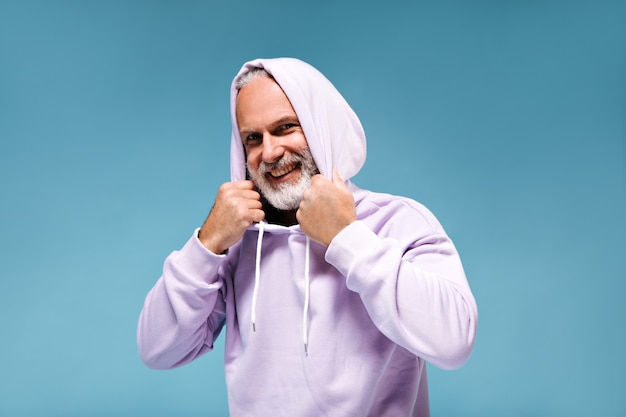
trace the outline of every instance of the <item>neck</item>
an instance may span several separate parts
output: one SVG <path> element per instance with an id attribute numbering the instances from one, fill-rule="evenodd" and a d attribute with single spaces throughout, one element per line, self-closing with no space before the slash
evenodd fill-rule
<path id="1" fill-rule="evenodd" d="M 272 206 L 268 204 L 264 204 L 263 209 L 265 213 L 265 218 L 268 223 L 281 225 L 284 226 L 291 226 L 297 224 L 296 213 L 297 210 L 291 210 L 287 211 L 279 210 Z"/>

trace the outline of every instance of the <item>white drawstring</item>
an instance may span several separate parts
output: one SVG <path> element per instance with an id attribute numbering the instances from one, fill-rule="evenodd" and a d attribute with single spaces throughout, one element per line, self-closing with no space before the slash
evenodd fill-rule
<path id="1" fill-rule="evenodd" d="M 256 330 L 255 326 L 256 324 L 256 304 L 258 295 L 258 291 L 260 278 L 260 271 L 261 253 L 262 243 L 264 231 L 264 222 L 258 222 L 259 230 L 257 241 L 256 253 L 255 274 L 255 278 L 253 294 L 251 318 L 253 330 L 254 333 Z"/>
<path id="2" fill-rule="evenodd" d="M 309 302 L 310 292 L 309 283 L 310 279 L 309 275 L 310 259 L 310 239 L 307 235 L 306 238 L 305 269 L 304 273 L 305 277 L 305 293 L 303 313 L 303 339 L 305 352 L 305 356 L 308 356 L 308 318 Z"/>
<path id="3" fill-rule="evenodd" d="M 308 357 L 308 318 L 310 291 L 310 238 L 306 235 L 305 261 L 304 265 L 305 287 L 305 294 L 302 319 L 303 325 L 303 339 L 305 354 Z M 260 268 L 262 243 L 264 232 L 264 222 L 258 223 L 259 229 L 256 251 L 255 272 L 255 276 L 252 303 L 251 319 L 253 332 L 256 332 L 256 308 L 260 278 Z"/>

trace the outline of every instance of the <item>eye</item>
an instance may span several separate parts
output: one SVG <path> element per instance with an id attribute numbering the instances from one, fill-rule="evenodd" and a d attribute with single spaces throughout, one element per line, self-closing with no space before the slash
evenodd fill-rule
<path id="1" fill-rule="evenodd" d="M 262 141 L 262 137 L 260 134 L 256 133 L 254 133 L 247 135 L 245 138 L 245 144 L 247 145 L 251 145 L 260 143 Z"/>
<path id="2" fill-rule="evenodd" d="M 295 128 L 296 128 L 300 126 L 296 123 L 286 123 L 281 125 L 280 125 L 277 130 L 278 133 L 288 133 Z"/>

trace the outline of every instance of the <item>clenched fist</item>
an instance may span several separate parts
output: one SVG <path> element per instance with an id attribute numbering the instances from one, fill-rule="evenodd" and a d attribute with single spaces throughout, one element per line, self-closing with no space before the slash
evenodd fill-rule
<path id="1" fill-rule="evenodd" d="M 219 189 L 213 206 L 199 233 L 198 238 L 205 247 L 214 253 L 221 254 L 240 240 L 246 230 L 252 223 L 262 221 L 265 216 L 260 199 L 260 194 L 254 190 L 254 182 L 247 180 L 228 182 L 221 185 Z"/>
<path id="2" fill-rule="evenodd" d="M 305 190 L 296 216 L 302 230 L 312 239 L 327 246 L 340 231 L 356 220 L 356 214 L 353 196 L 338 173 L 334 168 L 332 181 L 321 175 L 314 175 L 311 187 Z"/>

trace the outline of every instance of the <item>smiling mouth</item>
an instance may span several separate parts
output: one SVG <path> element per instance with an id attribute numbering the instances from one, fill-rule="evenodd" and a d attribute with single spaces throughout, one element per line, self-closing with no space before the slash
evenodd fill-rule
<path id="1" fill-rule="evenodd" d="M 288 174 L 298 167 L 299 164 L 295 163 L 284 167 L 283 168 L 271 171 L 268 173 L 271 177 L 277 179 L 284 176 Z"/>

